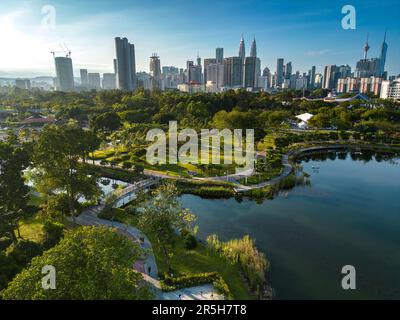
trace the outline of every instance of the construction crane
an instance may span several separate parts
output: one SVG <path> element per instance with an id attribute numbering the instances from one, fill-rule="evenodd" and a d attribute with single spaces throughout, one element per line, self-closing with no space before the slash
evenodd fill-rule
<path id="1" fill-rule="evenodd" d="M 66 45 L 65 42 L 63 44 L 59 44 L 59 45 L 62 50 L 63 51 L 52 51 L 50 52 L 54 55 L 52 56 L 55 57 L 56 53 L 64 53 L 67 58 L 70 58 L 71 56 L 71 52 Z"/>

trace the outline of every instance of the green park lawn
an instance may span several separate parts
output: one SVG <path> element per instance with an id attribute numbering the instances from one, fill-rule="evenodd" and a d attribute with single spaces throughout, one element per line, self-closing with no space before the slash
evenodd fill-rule
<path id="1" fill-rule="evenodd" d="M 31 218 L 25 220 L 21 222 L 20 223 L 19 227 L 21 236 L 24 240 L 28 240 L 40 243 L 43 239 L 44 233 L 43 228 L 43 224 L 41 220 L 36 218 Z"/>

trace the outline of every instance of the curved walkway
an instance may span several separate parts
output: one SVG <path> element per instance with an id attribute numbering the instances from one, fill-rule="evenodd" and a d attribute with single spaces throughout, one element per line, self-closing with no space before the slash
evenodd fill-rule
<path id="1" fill-rule="evenodd" d="M 282 173 L 278 176 L 274 178 L 264 182 L 254 185 L 250 186 L 240 185 L 234 190 L 237 192 L 244 192 L 249 190 L 262 188 L 268 185 L 273 185 L 277 183 L 288 176 L 292 172 L 293 168 L 291 161 L 289 161 L 290 158 L 298 156 L 303 153 L 308 152 L 323 150 L 351 149 L 362 149 L 367 150 L 376 149 L 381 150 L 396 149 L 400 151 L 400 147 L 387 145 L 376 145 L 354 144 L 339 144 L 335 144 L 314 146 L 310 147 L 301 148 L 289 152 L 282 157 L 282 161 L 283 169 Z"/>
<path id="2" fill-rule="evenodd" d="M 137 270 L 142 274 L 143 278 L 153 289 L 155 295 L 155 299 L 162 299 L 162 294 L 160 285 L 158 279 L 158 270 L 155 258 L 150 241 L 140 230 L 132 226 L 113 221 L 102 219 L 97 217 L 98 213 L 105 207 L 101 203 L 100 205 L 90 208 L 81 213 L 75 220 L 77 224 L 84 225 L 107 226 L 115 229 L 120 233 L 128 237 L 132 241 L 140 245 L 140 246 L 144 251 L 143 270 Z"/>

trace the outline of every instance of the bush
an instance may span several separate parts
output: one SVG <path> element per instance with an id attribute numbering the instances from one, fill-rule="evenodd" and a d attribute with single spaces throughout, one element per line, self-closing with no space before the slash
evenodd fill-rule
<path id="1" fill-rule="evenodd" d="M 197 241 L 194 235 L 190 233 L 188 233 L 184 238 L 184 246 L 186 250 L 191 250 L 195 249 L 197 245 Z"/>
<path id="2" fill-rule="evenodd" d="M 12 244 L 6 251 L 7 256 L 11 258 L 20 266 L 24 266 L 29 263 L 32 259 L 34 257 L 42 254 L 43 250 L 42 246 L 35 242 L 26 240 L 22 240 Z"/>
<path id="3" fill-rule="evenodd" d="M 43 228 L 44 232 L 45 232 L 43 246 L 47 249 L 52 247 L 56 245 L 62 238 L 63 237 L 64 225 L 60 223 L 56 222 L 46 221 Z"/>
<path id="4" fill-rule="evenodd" d="M 293 188 L 296 184 L 296 177 L 292 174 L 288 176 L 281 180 L 279 184 L 279 188 L 285 190 Z"/>
<path id="5" fill-rule="evenodd" d="M 233 189 L 225 187 L 219 186 L 215 186 L 217 187 L 209 187 L 191 188 L 187 188 L 183 191 L 186 193 L 197 195 L 203 198 L 221 198 L 228 199 L 235 196 L 235 192 Z"/>
<path id="6" fill-rule="evenodd" d="M 232 293 L 230 291 L 229 287 L 225 281 L 222 277 L 218 277 L 213 283 L 213 285 L 217 292 L 218 292 L 223 295 L 224 295 L 224 298 L 229 300 L 233 299 Z"/>

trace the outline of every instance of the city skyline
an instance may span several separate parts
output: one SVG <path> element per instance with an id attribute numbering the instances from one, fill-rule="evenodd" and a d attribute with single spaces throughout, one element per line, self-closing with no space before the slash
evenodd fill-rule
<path id="1" fill-rule="evenodd" d="M 388 30 L 387 41 L 389 45 L 386 63 L 386 69 L 389 75 L 400 73 L 399 28 L 394 25 L 396 13 L 389 10 L 391 1 L 386 0 L 379 4 L 379 9 L 369 13 L 369 20 L 362 14 L 372 10 L 373 3 L 369 1 L 356 4 L 358 25 L 356 30 L 344 30 L 340 28 L 341 17 L 341 5 L 337 3 L 328 6 L 325 2 L 323 9 L 316 6 L 310 8 L 310 4 L 303 5 L 304 9 L 296 15 L 292 11 L 299 8 L 295 3 L 293 7 L 281 6 L 283 13 L 269 18 L 262 29 L 259 23 L 246 23 L 246 28 L 229 23 L 224 27 L 214 28 L 214 31 L 203 30 L 204 36 L 200 35 L 200 28 L 175 29 L 175 35 L 169 34 L 168 30 L 176 28 L 176 24 L 188 22 L 179 15 L 182 9 L 181 2 L 172 2 L 169 7 L 177 10 L 169 24 L 164 21 L 168 12 L 165 2 L 151 7 L 140 2 L 134 4 L 134 9 L 124 1 L 120 1 L 120 10 L 106 10 L 108 6 L 103 0 L 88 14 L 87 4 L 80 4 L 72 17 L 70 12 L 73 1 L 68 5 L 53 1 L 57 14 L 57 24 L 55 30 L 40 30 L 39 26 L 27 33 L 23 29 L 42 18 L 40 10 L 43 1 L 15 1 L 14 6 L 1 4 L 0 24 L 7 32 L 0 35 L 0 42 L 16 38 L 16 45 L 0 53 L 0 76 L 28 77 L 45 75 L 54 76 L 54 65 L 49 51 L 58 49 L 60 44 L 66 42 L 72 53 L 75 76 L 83 68 L 93 72 L 108 73 L 113 71 L 114 48 L 112 39 L 117 36 L 126 37 L 136 46 L 136 70 L 149 72 L 149 58 L 152 52 L 158 52 L 162 66 L 175 66 L 184 68 L 187 60 L 194 60 L 198 52 L 202 59 L 214 57 L 216 47 L 224 48 L 224 57 L 237 56 L 240 38 L 243 33 L 248 56 L 253 36 L 257 41 L 257 54 L 261 61 L 261 69 L 267 67 L 274 73 L 277 58 L 283 58 L 287 61 L 292 61 L 294 71 L 306 72 L 314 64 L 320 74 L 326 64 L 348 64 L 354 68 L 357 61 L 362 58 L 366 34 L 369 33 L 370 56 L 379 56 L 380 48 L 384 33 L 383 24 Z M 117 26 L 108 24 L 119 16 L 125 7 L 125 16 L 144 19 L 151 10 L 155 22 L 161 15 L 164 28 L 157 33 L 142 20 L 142 27 L 133 32 L 123 19 Z M 247 1 L 248 7 L 273 14 L 278 5 L 273 1 L 268 2 L 268 8 L 256 1 Z M 227 6 L 226 13 L 220 15 L 222 20 L 231 21 L 230 13 L 244 6 L 244 1 Z M 315 29 L 320 20 L 324 20 L 325 30 Z M 212 17 L 221 4 L 217 3 L 209 16 Z M 310 21 L 301 27 L 294 25 L 305 20 Z M 302 39 L 306 34 L 309 39 L 306 44 Z M 274 23 L 279 15 L 281 23 Z M 76 36 L 77 29 L 81 29 L 80 36 Z M 30 54 L 26 53 L 26 47 L 30 48 Z M 385 23 L 381 23 L 385 12 Z M 297 32 L 297 40 L 292 39 Z M 35 38 L 40 40 L 35 46 Z M 97 22 L 96 31 L 92 30 Z M 331 14 L 333 19 L 326 19 Z M 198 20 L 195 16 L 192 23 Z M 24 26 L 20 25 L 24 18 Z M 25 9 L 20 8 L 25 3 Z M 378 28 L 373 26 L 379 24 Z"/>

